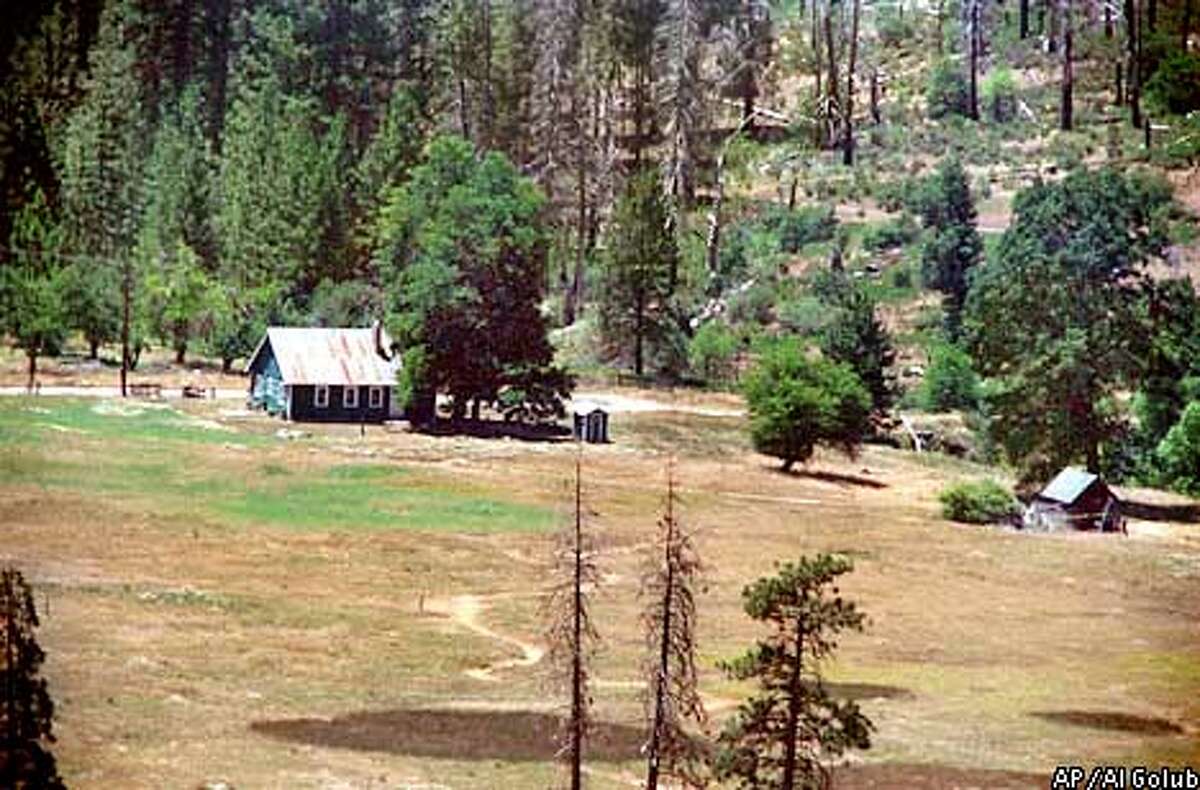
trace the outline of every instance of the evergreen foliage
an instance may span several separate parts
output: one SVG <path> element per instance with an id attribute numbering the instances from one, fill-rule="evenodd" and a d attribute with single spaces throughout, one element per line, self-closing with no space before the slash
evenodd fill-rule
<path id="1" fill-rule="evenodd" d="M 944 332 L 951 342 L 956 341 L 961 333 L 962 312 L 966 299 L 972 270 L 982 259 L 982 242 L 976 228 L 976 213 L 965 170 L 957 158 L 942 162 L 932 178 L 925 184 L 920 200 L 922 222 L 927 231 L 921 254 L 922 275 L 925 284 L 943 294 Z"/>
<path id="2" fill-rule="evenodd" d="M 852 748 L 869 749 L 872 724 L 853 701 L 836 701 L 823 683 L 819 665 L 834 654 L 841 631 L 861 631 L 866 619 L 853 602 L 841 597 L 837 578 L 852 570 L 852 564 L 842 556 L 823 554 L 783 565 L 776 576 L 762 578 L 742 591 L 746 614 L 771 628 L 770 634 L 742 657 L 721 665 L 733 679 L 756 681 L 762 693 L 743 703 L 719 737 L 714 771 L 718 779 L 733 781 L 740 788 L 816 789 L 830 786 L 826 762 Z"/>
<path id="3" fill-rule="evenodd" d="M 631 178 L 624 194 L 617 205 L 608 237 L 608 248 L 601 274 L 599 301 L 601 331 L 607 342 L 625 358 L 631 357 L 635 375 L 645 375 L 648 360 L 658 356 L 661 368 L 674 366 L 675 360 L 663 360 L 660 352 L 671 350 L 673 338 L 679 331 L 679 321 L 672 298 L 678 255 L 675 236 L 669 231 L 670 213 L 653 171 L 644 170 Z"/>
<path id="4" fill-rule="evenodd" d="M 17 790 L 53 790 L 65 787 L 58 775 L 54 756 L 45 746 L 55 741 L 52 731 L 54 705 L 40 670 L 46 656 L 38 644 L 34 633 L 39 623 L 31 589 L 21 573 L 13 567 L 2 567 L 0 571 L 0 786 Z"/>

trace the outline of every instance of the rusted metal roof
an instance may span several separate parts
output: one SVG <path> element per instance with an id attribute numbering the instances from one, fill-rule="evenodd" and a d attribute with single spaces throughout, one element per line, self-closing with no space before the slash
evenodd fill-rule
<path id="1" fill-rule="evenodd" d="M 269 344 L 279 367 L 283 383 L 289 385 L 352 385 L 393 386 L 401 366 L 398 355 L 387 360 L 378 353 L 374 328 L 310 328 L 270 327 L 263 341 L 250 359 L 249 368 L 262 351 L 265 344 Z M 391 341 L 386 333 L 380 328 L 380 342 L 384 350 L 391 350 Z"/>

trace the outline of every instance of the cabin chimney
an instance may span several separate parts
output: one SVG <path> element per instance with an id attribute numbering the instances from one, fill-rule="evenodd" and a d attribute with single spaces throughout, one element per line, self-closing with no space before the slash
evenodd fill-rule
<path id="1" fill-rule="evenodd" d="M 378 356 L 386 360 L 390 360 L 390 355 L 389 350 L 384 348 L 383 343 L 383 339 L 382 324 L 377 318 L 373 323 L 371 328 L 372 332 L 372 338 L 375 350 Z"/>

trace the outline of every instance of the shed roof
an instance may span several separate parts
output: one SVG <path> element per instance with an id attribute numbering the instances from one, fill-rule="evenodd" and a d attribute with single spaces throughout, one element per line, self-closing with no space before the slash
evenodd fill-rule
<path id="1" fill-rule="evenodd" d="M 248 371 L 268 343 L 273 351 L 284 383 L 290 385 L 353 385 L 394 386 L 401 365 L 398 355 L 386 360 L 377 353 L 374 328 L 311 328 L 271 327 L 249 360 Z M 391 349 L 391 338 L 380 328 L 382 348 Z"/>
<path id="2" fill-rule="evenodd" d="M 607 409 L 601 404 L 597 402 L 588 400 L 572 401 L 571 412 L 576 415 L 586 415 L 598 412 L 603 412 L 607 413 Z"/>
<path id="3" fill-rule="evenodd" d="M 1068 505 L 1073 503 L 1090 487 L 1099 479 L 1097 475 L 1075 467 L 1069 467 L 1063 469 L 1039 494 L 1040 498 L 1046 499 Z"/>

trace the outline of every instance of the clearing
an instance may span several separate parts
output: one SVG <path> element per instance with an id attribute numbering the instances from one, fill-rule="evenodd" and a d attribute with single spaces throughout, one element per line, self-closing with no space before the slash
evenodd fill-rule
<path id="1" fill-rule="evenodd" d="M 147 405 L 94 398 L 0 398 L 0 558 L 17 562 L 36 585 L 50 688 L 56 700 L 59 765 L 70 787 L 191 787 L 221 779 L 239 787 L 543 787 L 552 782 L 556 696 L 546 685 L 541 609 L 553 529 L 566 518 L 573 444 L 433 436 L 350 426 L 309 427 L 279 435 L 279 421 L 241 415 L 216 401 Z M 588 758 L 594 787 L 625 787 L 638 782 L 641 713 L 638 575 L 663 495 L 667 455 L 676 454 L 686 519 L 708 564 L 699 638 L 703 689 L 717 724 L 748 688 L 724 679 L 713 664 L 746 648 L 758 631 L 740 610 L 739 590 L 779 561 L 817 551 L 843 551 L 857 563 L 844 588 L 871 617 L 867 633 L 846 639 L 829 675 L 839 693 L 859 699 L 878 727 L 873 748 L 839 771 L 838 787 L 1037 787 L 1058 763 L 1200 763 L 1200 525 L 1175 521 L 1133 522 L 1130 536 L 1036 535 L 953 525 L 940 519 L 935 494 L 950 480 L 987 475 L 988 469 L 871 446 L 855 462 L 824 454 L 801 474 L 784 475 L 748 448 L 736 402 L 690 395 L 683 407 L 712 414 L 643 409 L 614 417 L 612 445 L 584 449 L 585 487 L 602 548 L 595 616 L 605 646 L 594 667 L 600 735 Z M 1196 512 L 1189 503 L 1161 498 L 1147 504 L 1146 514 L 1188 519 Z"/>

